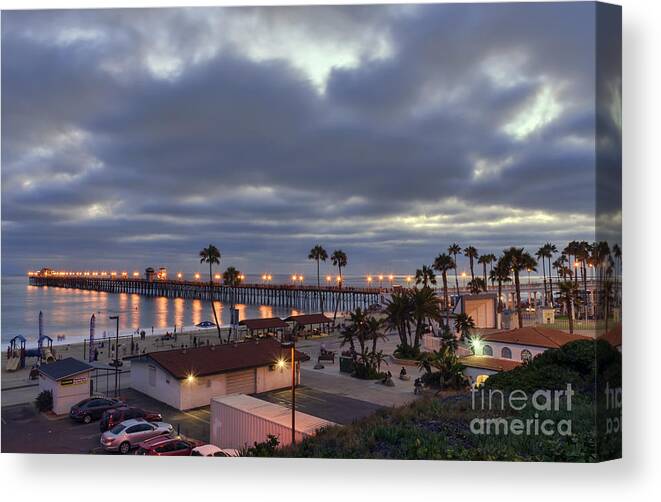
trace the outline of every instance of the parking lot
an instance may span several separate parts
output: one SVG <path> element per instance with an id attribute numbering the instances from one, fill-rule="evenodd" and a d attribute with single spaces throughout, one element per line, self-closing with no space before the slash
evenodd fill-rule
<path id="1" fill-rule="evenodd" d="M 1 413 L 2 423 L 2 453 L 104 453 L 99 444 L 100 433 L 98 420 L 87 425 L 72 421 L 68 416 L 55 418 L 51 418 L 36 411 L 32 402 L 2 407 Z M 182 412 L 131 389 L 122 390 L 122 398 L 128 405 L 162 413 L 163 421 L 172 424 L 183 436 L 208 443 L 209 433 L 210 413 L 208 407 Z"/>

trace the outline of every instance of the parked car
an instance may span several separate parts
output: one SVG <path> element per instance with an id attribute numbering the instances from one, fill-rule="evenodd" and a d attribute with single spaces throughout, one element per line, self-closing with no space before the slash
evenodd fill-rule
<path id="1" fill-rule="evenodd" d="M 100 431 L 103 432 L 126 420 L 142 418 L 149 422 L 158 422 L 162 421 L 162 415 L 157 412 L 147 411 L 140 408 L 124 406 L 122 407 L 109 409 L 103 413 L 100 422 Z"/>
<path id="2" fill-rule="evenodd" d="M 240 457 L 240 452 L 236 449 L 222 449 L 214 445 L 210 444 L 205 444 L 194 448 L 191 453 L 191 456 L 216 457 Z"/>
<path id="3" fill-rule="evenodd" d="M 196 326 L 201 328 L 216 327 L 216 325 L 214 322 L 208 321 L 203 321 L 197 324 L 196 325 Z"/>
<path id="4" fill-rule="evenodd" d="M 87 424 L 94 420 L 100 419 L 104 412 L 112 408 L 116 408 L 122 406 L 126 406 L 124 402 L 118 399 L 102 397 L 91 397 L 81 401 L 72 407 L 69 414 L 70 418 Z"/>
<path id="5" fill-rule="evenodd" d="M 190 456 L 194 448 L 201 443 L 189 440 L 184 440 L 180 438 L 172 438 L 159 436 L 139 444 L 136 453 L 137 455 L 160 456 Z"/>
<path id="6" fill-rule="evenodd" d="M 157 436 L 171 435 L 173 431 L 172 425 L 161 422 L 148 422 L 143 419 L 129 419 L 115 426 L 101 435 L 100 442 L 105 451 L 118 451 L 124 455 L 140 443 Z"/>

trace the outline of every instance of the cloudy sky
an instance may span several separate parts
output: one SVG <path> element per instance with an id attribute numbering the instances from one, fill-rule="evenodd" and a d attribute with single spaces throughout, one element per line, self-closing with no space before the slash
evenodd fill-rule
<path id="1" fill-rule="evenodd" d="M 198 249 L 211 242 L 221 248 L 224 263 L 252 273 L 311 271 L 306 252 L 316 243 L 348 252 L 351 273 L 409 273 L 455 241 L 487 252 L 515 244 L 535 249 L 546 241 L 594 238 L 595 124 L 594 5 L 573 3 L 479 5 L 127 10 L 2 12 L 2 264 L 4 274 L 42 267 L 139 269 L 149 265 L 196 271 Z"/>

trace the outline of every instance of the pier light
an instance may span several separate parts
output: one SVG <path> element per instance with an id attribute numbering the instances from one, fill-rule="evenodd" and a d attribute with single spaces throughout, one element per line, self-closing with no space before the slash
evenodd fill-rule
<path id="1" fill-rule="evenodd" d="M 267 280 L 270 281 L 272 280 L 272 275 L 270 274 L 267 275 Z"/>
<path id="2" fill-rule="evenodd" d="M 125 271 L 121 273 L 122 277 L 126 278 L 127 276 L 128 278 L 128 272 Z"/>
<path id="3" fill-rule="evenodd" d="M 372 282 L 372 276 L 367 276 L 367 282 L 370 283 Z"/>
<path id="4" fill-rule="evenodd" d="M 245 275 L 241 274 L 240 276 L 239 274 L 239 280 L 243 281 L 244 279 L 245 281 Z"/>
<path id="5" fill-rule="evenodd" d="M 467 275 L 465 271 L 461 273 L 461 277 L 464 278 L 466 278 Z"/>
<path id="6" fill-rule="evenodd" d="M 392 282 L 393 282 L 394 278 L 394 275 L 392 274 L 390 275 L 389 276 L 389 281 Z"/>
<path id="7" fill-rule="evenodd" d="M 384 276 L 383 275 L 379 275 L 379 279 L 381 282 L 384 278 Z"/>
<path id="8" fill-rule="evenodd" d="M 340 283 L 342 280 L 341 276 L 338 275 L 336 278 L 336 282 Z"/>
<path id="9" fill-rule="evenodd" d="M 117 273 L 115 272 L 111 272 L 111 276 L 113 277 L 116 277 L 117 275 Z"/>
<path id="10" fill-rule="evenodd" d="M 330 283 L 332 279 L 333 278 L 329 275 L 326 276 L 326 281 Z"/>
<path id="11" fill-rule="evenodd" d="M 215 274 L 214 277 L 214 279 L 219 280 L 221 279 L 221 275 L 219 274 Z"/>
<path id="12" fill-rule="evenodd" d="M 574 262 L 574 267 L 577 268 L 579 267 L 580 263 L 577 261 Z"/>
<path id="13" fill-rule="evenodd" d="M 262 281 L 266 281 L 267 279 L 267 278 L 266 274 L 263 274 L 261 278 L 262 278 Z"/>
<path id="14" fill-rule="evenodd" d="M 291 279 L 293 280 L 291 281 L 296 281 L 297 279 L 297 275 L 293 274 L 295 275 L 292 275 Z"/>
<path id="15" fill-rule="evenodd" d="M 200 279 L 200 273 L 195 273 L 194 276 L 195 279 L 198 280 Z"/>
<path id="16" fill-rule="evenodd" d="M 132 275 L 134 276 L 132 277 L 139 277 L 140 274 L 138 273 L 140 272 L 134 271 Z"/>

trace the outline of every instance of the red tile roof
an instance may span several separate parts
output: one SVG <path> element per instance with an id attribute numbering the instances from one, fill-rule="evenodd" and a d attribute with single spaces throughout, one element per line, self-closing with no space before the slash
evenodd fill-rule
<path id="1" fill-rule="evenodd" d="M 471 356 L 460 357 L 459 362 L 464 365 L 470 367 L 493 370 L 496 371 L 509 371 L 521 365 L 522 362 L 509 359 L 501 359 L 492 357 L 471 355 Z"/>
<path id="2" fill-rule="evenodd" d="M 268 366 L 280 359 L 290 361 L 291 349 L 283 348 L 277 340 L 270 338 L 260 340 L 226 344 L 188 349 L 179 349 L 149 353 L 134 359 L 150 359 L 178 379 L 184 379 L 191 375 L 204 376 L 259 367 Z M 305 361 L 310 358 L 302 352 L 296 351 L 296 360 Z"/>
<path id="3" fill-rule="evenodd" d="M 590 340 L 590 337 L 578 335 L 573 335 L 557 329 L 536 326 L 534 327 L 527 327 L 511 330 L 502 331 L 486 335 L 482 337 L 482 341 L 488 341 L 548 348 L 558 348 L 572 341 L 579 340 Z"/>
<path id="4" fill-rule="evenodd" d="M 618 323 L 614 328 L 604 334 L 600 336 L 600 339 L 604 340 L 611 344 L 614 347 L 618 347 L 622 346 L 622 324 Z"/>
<path id="5" fill-rule="evenodd" d="M 301 325 L 309 325 L 330 323 L 333 321 L 320 312 L 315 314 L 307 314 L 290 316 L 284 320 L 289 321 L 294 321 Z"/>
<path id="6" fill-rule="evenodd" d="M 249 330 L 253 330 L 276 329 L 287 328 L 288 324 L 280 318 L 276 317 L 271 318 L 251 319 L 244 319 L 238 324 L 246 326 Z"/>

